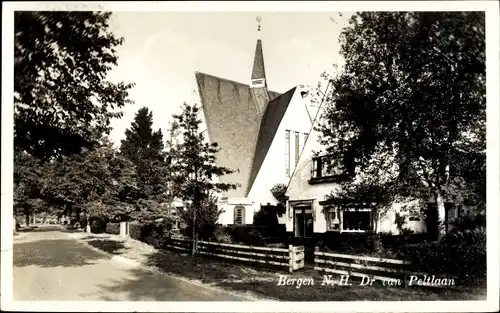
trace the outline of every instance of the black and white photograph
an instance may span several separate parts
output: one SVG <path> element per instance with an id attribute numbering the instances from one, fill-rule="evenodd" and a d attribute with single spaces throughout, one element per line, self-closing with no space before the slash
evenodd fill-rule
<path id="1" fill-rule="evenodd" d="M 499 310 L 499 91 L 499 9 L 497 1 L 292 2 L 143 2 L 3 2 L 2 20 L 2 311 L 218 312 L 495 312 Z"/>

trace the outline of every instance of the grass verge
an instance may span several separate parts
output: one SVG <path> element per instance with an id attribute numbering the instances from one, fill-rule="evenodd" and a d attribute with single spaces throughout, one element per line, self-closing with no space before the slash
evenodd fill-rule
<path id="1" fill-rule="evenodd" d="M 238 292 L 250 292 L 257 297 L 287 301 L 422 301 L 445 300 L 486 300 L 486 288 L 425 288 L 417 286 L 408 286 L 390 287 L 375 283 L 371 286 L 361 286 L 353 281 L 351 286 L 329 285 L 322 285 L 323 275 L 312 269 L 306 268 L 294 273 L 289 273 L 280 268 L 272 269 L 255 266 L 237 264 L 230 262 L 202 257 L 198 257 L 196 264 L 193 264 L 190 254 L 158 250 L 144 243 L 132 239 L 124 240 L 115 235 L 95 236 L 89 235 L 80 239 L 101 250 L 137 261 L 144 265 L 154 267 L 167 274 L 181 277 L 213 286 Z M 314 285 L 278 285 L 282 276 L 294 279 L 314 279 Z"/>

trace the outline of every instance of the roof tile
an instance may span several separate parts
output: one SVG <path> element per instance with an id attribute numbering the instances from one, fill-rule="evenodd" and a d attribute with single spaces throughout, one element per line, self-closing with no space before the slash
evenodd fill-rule
<path id="1" fill-rule="evenodd" d="M 256 102 L 249 86 L 244 84 L 199 72 L 195 74 L 209 137 L 211 142 L 217 142 L 221 149 L 217 157 L 217 164 L 235 170 L 236 172 L 219 178 L 219 182 L 230 183 L 238 183 L 242 186 L 224 193 L 225 196 L 236 197 L 245 197 L 248 187 L 249 177 L 255 150 L 261 119 Z M 269 91 L 269 98 L 274 99 L 280 94 L 275 92 Z"/>

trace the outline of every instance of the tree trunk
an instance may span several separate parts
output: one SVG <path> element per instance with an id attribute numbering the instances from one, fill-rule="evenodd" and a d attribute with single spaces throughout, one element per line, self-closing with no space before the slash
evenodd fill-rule
<path id="1" fill-rule="evenodd" d="M 80 222 L 81 209 L 78 207 L 76 209 L 76 218 L 77 222 Z"/>
<path id="2" fill-rule="evenodd" d="M 379 219 L 380 213 L 380 209 L 378 208 L 374 208 L 371 210 L 375 211 L 373 215 L 372 222 L 373 229 L 375 234 L 377 234 L 378 230 Z"/>
<path id="3" fill-rule="evenodd" d="M 199 204 L 198 199 L 199 201 L 198 170 L 196 162 L 194 167 L 195 173 L 195 192 L 192 205 L 193 205 L 193 235 L 192 239 L 193 243 L 192 256 L 192 264 L 196 264 L 197 242 L 196 220 L 196 212 Z"/>
<path id="4" fill-rule="evenodd" d="M 192 233 L 192 261 L 194 265 L 196 262 L 195 257 L 196 259 L 196 250 L 197 246 L 196 237 L 196 206 L 193 206 L 193 214 Z"/>
<path id="5" fill-rule="evenodd" d="M 26 226 L 29 226 L 30 224 L 30 213 L 28 208 L 26 206 L 24 209 L 25 216 L 25 220 Z"/>
<path id="6" fill-rule="evenodd" d="M 446 233 L 446 229 L 445 227 L 446 219 L 445 221 L 446 216 L 446 212 L 444 200 L 443 196 L 440 190 L 436 190 L 435 193 L 435 197 L 437 212 L 437 228 L 438 226 L 437 233 L 437 239 L 439 242 Z"/>

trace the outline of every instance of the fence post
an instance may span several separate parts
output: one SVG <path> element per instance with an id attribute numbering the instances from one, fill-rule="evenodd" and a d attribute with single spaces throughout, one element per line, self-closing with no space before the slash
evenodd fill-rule
<path id="1" fill-rule="evenodd" d="M 319 246 L 315 246 L 315 248 L 313 258 L 313 263 L 315 267 L 316 265 L 316 260 L 315 262 L 317 254 L 318 253 L 320 252 L 320 248 Z"/>
<path id="2" fill-rule="evenodd" d="M 289 245 L 289 272 L 291 273 L 293 272 L 294 256 L 293 245 Z"/>
<path id="3" fill-rule="evenodd" d="M 120 222 L 120 237 L 127 237 L 127 223 L 125 222 Z"/>

